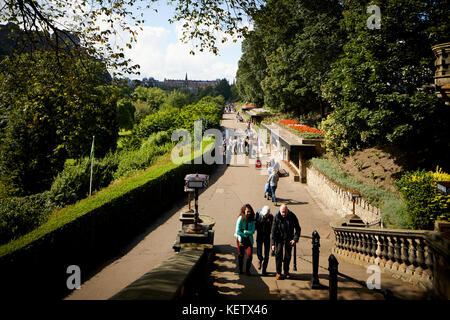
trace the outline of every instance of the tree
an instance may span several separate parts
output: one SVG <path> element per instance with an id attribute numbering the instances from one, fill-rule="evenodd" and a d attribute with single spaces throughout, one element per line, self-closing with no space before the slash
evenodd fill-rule
<path id="1" fill-rule="evenodd" d="M 144 87 L 138 86 L 133 92 L 131 96 L 134 100 L 138 100 L 140 102 L 145 102 L 148 106 L 150 110 L 154 112 L 154 111 L 158 110 L 161 105 L 165 102 L 166 98 L 166 93 L 161 89 L 157 87 L 146 88 Z"/>
<path id="2" fill-rule="evenodd" d="M 29 51 L 33 51 L 37 40 L 50 43 L 56 52 L 61 51 L 61 47 L 81 49 L 81 43 L 90 56 L 101 59 L 114 68 L 116 74 L 137 72 L 138 65 L 130 66 L 130 60 L 125 58 L 123 52 L 125 48 L 117 48 L 113 41 L 109 41 L 110 37 L 115 35 L 121 30 L 128 32 L 131 40 L 125 45 L 130 48 L 136 40 L 139 26 L 144 22 L 141 13 L 142 8 L 137 0 L 99 0 L 75 2 L 64 0 L 45 0 L 41 1 L 23 0 L 10 0 L 1 3 L 0 20 L 18 24 L 24 27 Z M 248 26 L 245 22 L 243 17 L 251 17 L 258 8 L 265 1 L 253 0 L 171 0 L 170 4 L 175 5 L 175 15 L 170 21 L 183 21 L 183 40 L 188 41 L 194 39 L 200 40 L 195 46 L 201 51 L 206 50 L 217 53 L 217 41 L 225 42 L 230 40 L 235 41 L 248 31 Z M 149 0 L 145 7 L 149 9 L 156 0 Z M 104 22 L 107 26 L 100 27 L 98 22 Z M 219 32 L 226 35 L 218 37 Z"/>
<path id="3" fill-rule="evenodd" d="M 89 154 L 92 136 L 96 136 L 96 156 L 102 156 L 108 151 L 115 148 L 118 131 L 116 112 L 116 104 L 122 90 L 111 86 L 104 86 L 99 75 L 103 73 L 104 65 L 94 60 L 82 62 L 60 52 L 58 62 L 52 52 L 34 52 L 34 60 L 30 60 L 28 55 L 8 56 L 0 64 L 0 113 L 6 116 L 6 125 L 0 132 L 0 182 L 17 195 L 36 193 L 47 189 L 56 173 L 61 169 L 67 157 L 77 158 Z M 60 72 L 57 64 L 62 64 L 66 73 Z"/>
<path id="4" fill-rule="evenodd" d="M 330 77 L 325 89 L 326 97 L 335 110 L 324 123 L 324 128 L 327 132 L 328 148 L 338 154 L 345 154 L 354 149 L 359 149 L 374 145 L 394 145 L 413 155 L 417 155 L 421 149 L 434 150 L 441 153 L 437 158 L 449 158 L 441 151 L 449 149 L 449 138 L 448 125 L 442 122 L 449 117 L 449 112 L 433 93 L 421 89 L 424 85 L 433 83 L 435 57 L 432 55 L 431 46 L 438 43 L 449 41 L 450 26 L 448 13 L 450 9 L 449 1 L 421 1 L 387 0 L 382 2 L 382 22 L 381 29 L 369 29 L 366 24 L 369 14 L 365 12 L 369 2 L 347 1 L 342 26 L 348 35 L 342 54 L 332 66 Z"/>
<path id="5" fill-rule="evenodd" d="M 227 79 L 223 79 L 219 81 L 219 82 L 215 87 L 215 91 L 218 93 L 215 95 L 222 95 L 225 99 L 226 101 L 229 100 L 229 99 L 231 95 L 231 88 L 229 84 Z"/>
<path id="6" fill-rule="evenodd" d="M 230 99 L 233 103 L 234 102 L 238 101 L 242 99 L 239 94 L 239 92 L 236 85 L 232 85 L 230 89 L 231 94 Z"/>
<path id="7" fill-rule="evenodd" d="M 131 100 L 129 99 L 123 98 L 125 99 L 120 99 L 117 103 L 117 115 L 118 119 L 119 127 L 123 129 L 128 130 L 132 129 L 134 122 L 134 114 L 136 110 L 136 109 L 133 105 Z"/>
<path id="8" fill-rule="evenodd" d="M 252 102 L 257 106 L 261 107 L 264 103 L 264 93 L 261 87 L 261 82 L 266 75 L 266 70 L 267 66 L 264 54 L 264 48 L 263 37 L 260 32 L 258 26 L 256 26 L 255 30 L 249 33 L 244 40 L 242 44 L 242 56 L 238 63 L 238 70 L 236 74 L 236 85 L 240 96 L 245 100 L 249 102 Z"/>
<path id="9" fill-rule="evenodd" d="M 168 95 L 166 100 L 164 104 L 167 106 L 172 107 L 181 108 L 189 104 L 190 100 L 188 95 L 178 90 L 172 90 Z"/>
<path id="10" fill-rule="evenodd" d="M 342 36 L 339 31 L 339 23 L 342 9 L 339 1 L 329 0 L 307 1 L 279 0 L 277 1 L 267 1 L 267 5 L 255 15 L 255 30 L 249 33 L 243 44 L 243 55 L 239 63 L 239 69 L 237 75 L 239 92 L 246 100 L 256 102 L 257 106 L 264 103 L 275 109 L 294 113 L 298 116 L 312 111 L 324 115 L 326 102 L 322 97 L 322 86 L 326 81 L 331 62 L 338 56 L 342 46 Z"/>

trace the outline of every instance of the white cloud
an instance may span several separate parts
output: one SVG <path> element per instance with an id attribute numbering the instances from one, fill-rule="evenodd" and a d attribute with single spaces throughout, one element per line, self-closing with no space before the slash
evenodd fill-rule
<path id="1" fill-rule="evenodd" d="M 166 79 L 184 79 L 187 72 L 189 79 L 196 80 L 212 80 L 226 78 L 231 82 L 234 80 L 237 69 L 237 60 L 233 63 L 225 62 L 225 57 L 207 52 L 198 52 L 194 55 L 189 53 L 193 48 L 193 44 L 185 44 L 180 41 L 178 37 L 180 29 L 175 25 L 175 32 L 161 27 L 154 27 L 144 26 L 137 36 L 137 43 L 134 44 L 132 49 L 125 50 L 126 57 L 131 59 L 133 64 L 139 64 L 141 73 L 140 77 L 153 77 L 160 80 Z M 221 45 L 220 50 L 230 46 Z M 240 42 L 233 45 L 240 48 Z"/>

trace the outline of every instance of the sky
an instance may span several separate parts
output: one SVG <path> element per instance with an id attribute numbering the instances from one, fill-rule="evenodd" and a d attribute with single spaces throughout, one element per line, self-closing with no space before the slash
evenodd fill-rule
<path id="1" fill-rule="evenodd" d="M 182 32 L 181 22 L 177 22 L 170 24 L 167 20 L 173 17 L 173 8 L 168 6 L 164 1 L 159 1 L 151 7 L 158 10 L 157 14 L 153 9 L 146 9 L 139 11 L 144 13 L 145 23 L 140 26 L 144 29 L 138 33 L 137 39 L 137 43 L 133 43 L 132 49 L 126 49 L 125 54 L 126 58 L 130 58 L 133 64 L 140 64 L 140 75 L 131 75 L 130 78 L 135 79 L 139 79 L 152 77 L 161 81 L 165 79 L 184 79 L 187 73 L 188 79 L 195 80 L 213 80 L 226 78 L 231 84 L 235 78 L 238 64 L 241 54 L 241 40 L 235 43 L 228 41 L 224 45 L 220 44 L 218 55 L 207 52 L 201 52 L 197 50 L 195 55 L 188 53 L 195 48 L 192 44 L 185 44 L 180 40 Z"/>

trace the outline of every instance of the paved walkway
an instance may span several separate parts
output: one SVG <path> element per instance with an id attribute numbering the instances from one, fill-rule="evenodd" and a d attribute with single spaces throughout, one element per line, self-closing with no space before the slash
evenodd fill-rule
<path id="1" fill-rule="evenodd" d="M 253 165 L 248 164 L 232 165 L 223 165 L 210 177 L 210 186 L 199 196 L 199 214 L 212 216 L 216 221 L 214 229 L 216 258 L 211 276 L 218 300 L 234 299 L 261 300 L 328 300 L 328 271 L 319 267 L 319 277 L 324 289 L 311 290 L 309 283 L 312 271 L 311 260 L 311 240 L 302 238 L 297 246 L 297 271 L 291 271 L 293 278 L 289 280 L 276 280 L 274 276 L 275 266 L 274 256 L 270 258 L 268 267 L 269 277 L 258 276 L 256 250 L 254 249 L 252 276 L 241 275 L 237 274 L 236 245 L 233 235 L 239 211 L 243 204 L 250 203 L 255 210 L 269 204 L 274 215 L 279 208 L 263 197 L 265 183 L 268 177 Z M 108 262 L 99 272 L 65 299 L 107 299 L 138 278 L 174 254 L 172 246 L 180 226 L 179 214 L 186 209 L 187 198 L 173 205 L 172 210 L 163 214 L 160 219 L 143 234 L 116 260 Z M 320 265 L 326 268 L 334 239 L 329 223 L 340 217 L 322 205 L 309 190 L 307 186 L 294 181 L 291 177 L 280 178 L 277 195 L 281 203 L 286 203 L 291 211 L 297 215 L 302 229 L 302 235 L 310 236 L 316 229 L 321 237 L 320 258 Z M 381 282 L 382 289 L 391 289 L 396 297 L 404 299 L 423 299 L 425 294 L 424 290 L 382 273 Z M 383 300 L 383 296 L 348 280 L 340 278 L 338 294 L 338 299 L 349 300 Z M 364 281 L 369 277 L 365 268 L 339 261 L 339 271 L 353 278 Z M 222 123 L 224 127 L 245 129 L 245 124 L 236 122 L 234 114 L 225 114 Z"/>

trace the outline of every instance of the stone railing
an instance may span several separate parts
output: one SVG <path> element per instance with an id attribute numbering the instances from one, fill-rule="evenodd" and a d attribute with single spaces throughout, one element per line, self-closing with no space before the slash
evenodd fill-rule
<path id="1" fill-rule="evenodd" d="M 382 229 L 350 227 L 342 226 L 341 221 L 330 224 L 334 232 L 336 242 L 332 252 L 350 262 L 362 265 L 376 265 L 380 267 L 381 271 L 389 272 L 393 276 L 413 283 L 429 289 L 433 289 L 433 275 L 434 251 L 427 241 L 433 231 L 393 229 Z"/>

